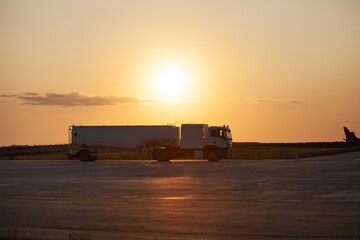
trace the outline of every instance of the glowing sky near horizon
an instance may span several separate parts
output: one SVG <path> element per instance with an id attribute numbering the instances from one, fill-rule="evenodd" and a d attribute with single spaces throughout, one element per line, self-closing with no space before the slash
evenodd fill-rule
<path id="1" fill-rule="evenodd" d="M 360 135 L 360 1 L 352 0 L 230 0 L 226 1 L 204 0 L 177 0 L 69 1 L 42 0 L 28 1 L 0 0 L 0 146 L 16 144 L 54 144 L 67 142 L 67 126 L 72 125 L 120 125 L 145 124 L 206 123 L 213 125 L 229 124 L 235 141 L 278 142 L 328 141 L 343 140 L 342 126 L 346 126 Z"/>

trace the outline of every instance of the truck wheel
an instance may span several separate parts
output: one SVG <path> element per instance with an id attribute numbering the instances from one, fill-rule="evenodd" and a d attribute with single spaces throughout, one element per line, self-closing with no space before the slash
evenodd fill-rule
<path id="1" fill-rule="evenodd" d="M 159 150 L 156 150 L 154 156 L 155 154 L 155 159 L 160 162 L 168 162 L 170 159 L 169 153 L 165 150 L 161 149 L 157 149 Z"/>
<path id="2" fill-rule="evenodd" d="M 209 160 L 207 161 L 219 161 L 220 159 L 216 151 L 212 150 L 211 150 L 207 153 L 207 157 L 205 157 Z"/>
<path id="3" fill-rule="evenodd" d="M 91 155 L 90 157 L 90 153 L 88 151 L 84 150 L 83 150 L 78 153 L 78 157 L 81 162 L 86 162 L 93 161 Z"/>

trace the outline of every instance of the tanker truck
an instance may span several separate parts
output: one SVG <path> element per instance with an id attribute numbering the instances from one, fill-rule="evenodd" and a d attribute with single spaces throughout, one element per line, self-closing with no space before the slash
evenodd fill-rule
<path id="1" fill-rule="evenodd" d="M 231 131 L 228 126 L 210 126 L 206 124 L 182 124 L 181 127 L 169 125 L 135 125 L 113 126 L 74 126 L 69 127 L 69 144 L 68 159 L 78 159 L 81 161 L 94 161 L 97 157 L 99 148 L 117 148 L 134 150 L 141 152 L 146 148 L 150 153 L 153 159 L 162 162 L 170 161 L 172 159 L 206 159 L 209 161 L 217 161 L 231 156 L 232 146 L 232 140 Z"/>

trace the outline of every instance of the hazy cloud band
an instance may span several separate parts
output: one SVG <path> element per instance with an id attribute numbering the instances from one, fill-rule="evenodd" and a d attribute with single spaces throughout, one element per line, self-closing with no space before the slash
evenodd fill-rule
<path id="1" fill-rule="evenodd" d="M 16 98 L 22 101 L 26 105 L 37 105 L 60 106 L 68 107 L 79 106 L 101 106 L 121 104 L 131 103 L 140 104 L 154 102 L 156 101 L 152 99 L 144 99 L 137 97 L 113 96 L 85 96 L 75 92 L 66 94 L 51 93 L 47 93 L 44 95 L 32 92 L 30 93 L 25 93 L 17 95 L 10 94 L 6 94 L 0 95 L 0 97 L 4 97 L 9 98 L 9 97 Z"/>
<path id="2" fill-rule="evenodd" d="M 277 104 L 305 104 L 305 102 L 297 100 L 276 100 L 268 99 L 252 98 L 248 98 L 244 100 L 244 102 L 249 103 L 260 103 Z"/>

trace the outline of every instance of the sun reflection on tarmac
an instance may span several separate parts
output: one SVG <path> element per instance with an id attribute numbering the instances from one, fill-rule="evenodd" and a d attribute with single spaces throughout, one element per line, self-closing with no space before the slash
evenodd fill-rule
<path id="1" fill-rule="evenodd" d="M 182 200 L 191 199 L 191 197 L 185 196 L 171 196 L 167 197 L 163 197 L 159 199 L 168 200 Z"/>

